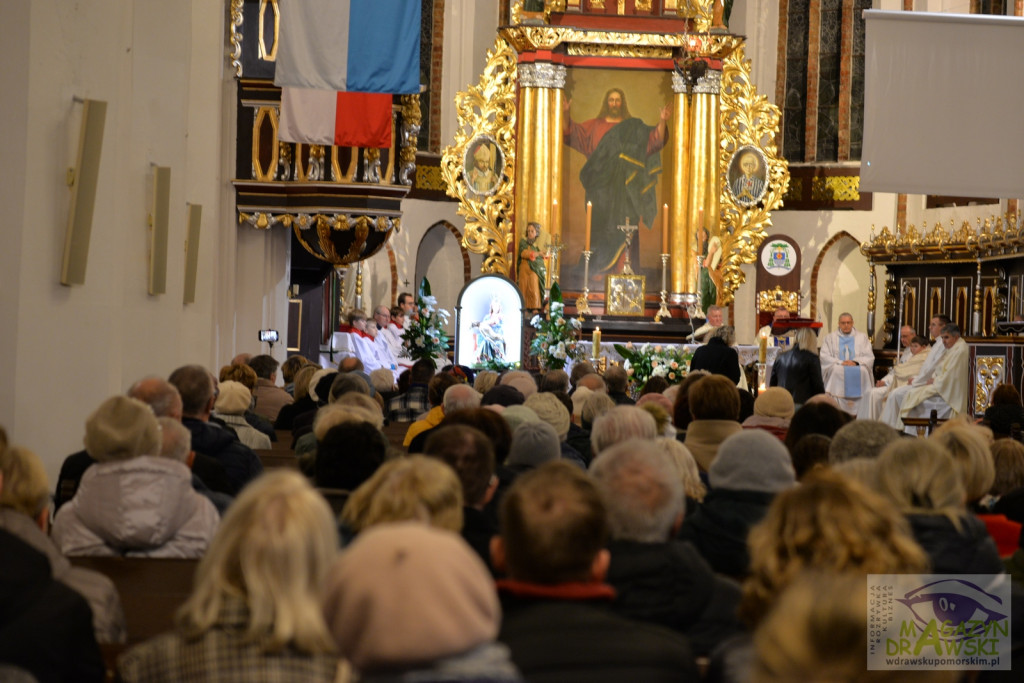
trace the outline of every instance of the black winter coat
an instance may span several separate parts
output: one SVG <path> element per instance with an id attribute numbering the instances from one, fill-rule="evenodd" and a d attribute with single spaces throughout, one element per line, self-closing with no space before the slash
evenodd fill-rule
<path id="1" fill-rule="evenodd" d="M 263 470 L 260 460 L 252 450 L 240 442 L 234 433 L 196 419 L 185 417 L 181 422 L 192 432 L 192 449 L 209 456 L 220 463 L 224 467 L 230 489 L 228 494 L 236 495 L 247 483 L 261 474 Z"/>
<path id="2" fill-rule="evenodd" d="M 70 588 L 52 578 L 49 560 L 41 553 L 9 532 L 0 530 L 0 644 L 0 662 L 29 671 L 40 683 L 104 681 L 105 667 L 93 630 L 92 612 L 85 599 Z"/>
<path id="3" fill-rule="evenodd" d="M 770 381 L 770 386 L 779 386 L 788 390 L 793 396 L 794 403 L 799 404 L 805 403 L 812 397 L 825 391 L 824 386 L 820 361 L 817 355 L 804 349 L 794 348 L 778 355 L 773 365 Z"/>
<path id="4" fill-rule="evenodd" d="M 616 612 L 627 617 L 667 627 L 686 635 L 696 656 L 707 656 L 719 643 L 745 630 L 735 613 L 741 594 L 739 583 L 727 578 L 717 576 L 691 543 L 679 541 L 660 543 L 642 543 L 627 541 L 613 541 L 609 546 L 611 560 L 607 580 L 616 590 L 617 596 L 612 605 Z"/>
<path id="5" fill-rule="evenodd" d="M 907 514 L 915 540 L 928 554 L 931 564 L 931 572 L 937 574 L 1001 574 L 1005 569 L 996 547 L 983 522 L 974 515 L 967 513 L 960 517 L 960 530 L 956 529 L 949 517 L 939 514 Z"/>
<path id="6" fill-rule="evenodd" d="M 736 350 L 730 347 L 721 338 L 713 337 L 705 344 L 694 351 L 690 366 L 690 370 L 705 370 L 714 374 L 724 375 L 735 383 L 739 383 L 740 375 L 739 357 Z"/>
<path id="7" fill-rule="evenodd" d="M 700 509 L 686 518 L 678 537 L 692 542 L 704 558 L 717 573 L 736 578 L 744 577 L 749 571 L 749 557 L 746 542 L 750 529 L 763 519 L 774 497 L 773 493 L 716 489 L 709 492 Z"/>
<path id="8" fill-rule="evenodd" d="M 577 595 L 556 597 L 559 586 L 539 587 L 551 593 L 550 597 L 531 597 L 509 593 L 499 581 L 499 594 L 502 600 L 503 620 L 498 639 L 510 648 L 513 662 L 526 680 L 532 683 L 618 683 L 632 681 L 650 683 L 699 681 L 696 664 L 686 639 L 679 634 L 661 627 L 624 618 L 611 610 L 608 598 L 588 598 Z M 574 587 L 584 584 L 569 584 Z"/>

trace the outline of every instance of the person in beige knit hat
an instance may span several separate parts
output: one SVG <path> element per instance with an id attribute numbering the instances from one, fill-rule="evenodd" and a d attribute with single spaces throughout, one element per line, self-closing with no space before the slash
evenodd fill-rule
<path id="1" fill-rule="evenodd" d="M 85 472 L 75 496 L 59 510 L 54 523 L 52 537 L 64 555 L 172 557 L 192 558 L 202 556 L 219 523 L 219 516 L 213 504 L 193 489 L 191 471 L 182 461 L 159 457 L 161 446 L 161 429 L 151 408 L 146 403 L 124 396 L 115 396 L 105 400 L 86 422 L 85 447 L 98 462 Z"/>
<path id="2" fill-rule="evenodd" d="M 784 442 L 789 427 L 789 423 L 795 411 L 795 406 L 793 398 L 789 391 L 780 387 L 769 387 L 761 392 L 754 402 L 754 414 L 742 422 L 743 429 L 763 429 L 776 436 Z"/>
<path id="3" fill-rule="evenodd" d="M 524 406 L 534 411 L 541 420 L 553 427 L 559 439 L 561 457 L 574 463 L 585 469 L 587 462 L 577 449 L 567 443 L 566 439 L 570 430 L 571 418 L 570 410 L 555 394 L 549 391 L 534 393 L 526 399 Z"/>
<path id="4" fill-rule="evenodd" d="M 269 436 L 252 427 L 244 417 L 252 402 L 252 395 L 250 391 L 243 383 L 227 380 L 219 383 L 219 392 L 216 397 L 214 415 L 222 420 L 237 434 L 239 441 L 251 449 L 271 449 L 271 443 Z"/>
<path id="5" fill-rule="evenodd" d="M 458 680 L 521 681 L 505 647 L 494 642 L 501 620 L 501 611 L 493 580 L 483 562 L 457 534 L 414 521 L 380 525 L 363 533 L 335 562 L 328 575 L 324 614 L 339 651 L 359 671 L 362 681 L 373 681 L 378 674 L 390 680 L 449 680 L 444 673 L 459 671 Z"/>

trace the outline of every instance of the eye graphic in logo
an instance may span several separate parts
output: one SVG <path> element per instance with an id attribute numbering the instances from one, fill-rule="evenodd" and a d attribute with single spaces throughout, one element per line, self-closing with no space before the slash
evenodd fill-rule
<path id="1" fill-rule="evenodd" d="M 905 597 L 896 600 L 909 608 L 923 629 L 934 619 L 940 623 L 949 622 L 949 629 L 957 632 L 958 638 L 962 639 L 984 634 L 986 625 L 1007 618 L 1006 609 L 999 597 L 985 591 L 974 583 L 958 579 L 947 579 L 926 584 L 905 594 Z"/>

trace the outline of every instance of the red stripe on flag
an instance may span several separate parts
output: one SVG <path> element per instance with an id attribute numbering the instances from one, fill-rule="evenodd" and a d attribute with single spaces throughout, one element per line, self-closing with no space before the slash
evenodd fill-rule
<path id="1" fill-rule="evenodd" d="M 337 98 L 334 145 L 339 146 L 389 148 L 392 144 L 392 96 L 388 94 L 345 92 L 338 92 Z"/>

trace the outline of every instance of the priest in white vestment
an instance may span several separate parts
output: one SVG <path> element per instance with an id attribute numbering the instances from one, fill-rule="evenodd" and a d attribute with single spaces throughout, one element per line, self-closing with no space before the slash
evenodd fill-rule
<path id="1" fill-rule="evenodd" d="M 771 346 L 784 349 L 788 349 L 792 344 L 795 338 L 796 330 L 791 329 L 780 335 L 772 335 L 771 331 L 777 321 L 782 320 L 786 320 L 792 317 L 790 311 L 784 307 L 778 306 L 773 314 L 772 323 L 759 329 L 758 334 L 758 338 L 763 337 L 767 338 Z"/>
<path id="2" fill-rule="evenodd" d="M 862 398 L 868 394 L 874 385 L 873 374 L 874 353 L 870 341 L 865 333 L 855 330 L 852 314 L 844 313 L 839 316 L 838 325 L 839 329 L 825 336 L 819 352 L 823 378 L 826 393 L 836 398 L 840 408 L 856 416 Z"/>
<path id="3" fill-rule="evenodd" d="M 952 323 L 943 328 L 940 338 L 946 350 L 941 363 L 930 380 L 923 385 L 912 388 L 903 402 L 900 411 L 901 417 L 926 417 L 925 413 L 937 408 L 938 417 L 955 417 L 968 411 L 968 389 L 969 347 L 961 337 L 959 327 Z"/>
<path id="4" fill-rule="evenodd" d="M 914 355 L 910 347 L 911 341 L 916 336 L 916 331 L 911 326 L 903 326 L 900 330 L 900 342 L 903 350 L 892 369 L 882 379 L 877 381 L 874 386 L 861 402 L 858 409 L 857 418 L 878 420 L 884 400 L 892 385 L 896 369 L 909 361 Z M 923 356 L 920 360 L 923 364 Z"/>
<path id="5" fill-rule="evenodd" d="M 900 408 L 907 395 L 913 388 L 926 385 L 931 380 L 942 359 L 946 352 L 946 347 L 939 341 L 942 329 L 952 321 L 946 315 L 940 315 L 932 318 L 929 324 L 929 335 L 935 340 L 919 372 L 912 379 L 909 385 L 894 388 L 887 396 L 879 420 L 889 425 L 898 431 L 903 431 L 904 427 L 900 413 Z"/>

